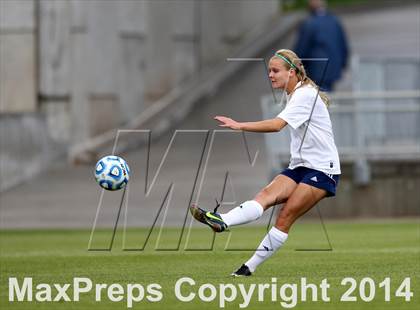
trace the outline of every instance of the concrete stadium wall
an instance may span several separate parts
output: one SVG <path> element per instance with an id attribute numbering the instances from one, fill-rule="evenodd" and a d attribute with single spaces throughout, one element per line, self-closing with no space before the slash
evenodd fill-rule
<path id="1" fill-rule="evenodd" d="M 80 143 L 91 137 L 128 122 L 176 86 L 194 77 L 201 71 L 224 59 L 233 48 L 237 48 L 250 29 L 277 14 L 279 1 L 268 0 L 258 5 L 237 1 L 131 1 L 73 0 L 65 1 L 29 0 L 25 1 L 1 0 L 0 6 L 0 121 L 4 124 L 14 122 L 18 125 L 28 118 L 36 119 L 39 125 L 31 129 L 38 135 L 47 137 L 35 150 L 60 145 L 66 151 L 73 145 Z M 0 151 L 0 161 L 5 161 L 8 155 L 18 152 L 22 146 L 18 143 L 24 138 L 12 140 L 8 135 L 2 135 L 3 144 L 9 146 L 7 152 Z M 30 165 L 39 164 L 39 172 L 44 166 L 39 156 L 45 151 L 34 152 Z M 8 165 L 3 165 L 4 173 L 9 174 Z M 19 166 L 29 165 L 25 162 L 20 162 Z M 13 118 L 8 115 L 18 113 Z M 23 181 L 27 175 L 21 175 Z M 35 113 L 30 115 L 21 113 Z"/>
<path id="2" fill-rule="evenodd" d="M 35 2 L 31 0 L 27 1 L 0 1 L 0 113 L 15 113 L 34 112 L 37 107 L 37 59 L 36 61 L 37 27 L 35 17 Z"/>
<path id="3" fill-rule="evenodd" d="M 19 114 L 0 114 L 0 190 L 12 187 L 20 183 L 24 180 L 32 180 L 36 182 L 35 176 L 40 172 L 48 168 L 58 158 L 65 159 L 65 145 L 57 143 L 48 133 L 48 123 L 44 114 L 38 113 L 21 113 Z"/>

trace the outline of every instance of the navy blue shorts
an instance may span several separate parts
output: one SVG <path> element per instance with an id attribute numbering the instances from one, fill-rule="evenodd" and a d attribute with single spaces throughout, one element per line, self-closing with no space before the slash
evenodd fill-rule
<path id="1" fill-rule="evenodd" d="M 294 180 L 297 184 L 304 183 L 313 186 L 317 188 L 327 190 L 327 197 L 335 196 L 336 192 L 336 188 L 338 184 L 339 180 L 339 175 L 328 175 L 325 173 L 317 170 L 304 167 L 298 167 L 294 169 L 287 168 L 280 173 Z"/>

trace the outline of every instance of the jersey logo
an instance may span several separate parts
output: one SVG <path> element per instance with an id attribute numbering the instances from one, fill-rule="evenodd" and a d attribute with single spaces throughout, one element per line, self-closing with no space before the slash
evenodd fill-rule
<path id="1" fill-rule="evenodd" d="M 317 177 L 315 176 L 310 179 L 311 180 L 315 182 L 318 182 Z"/>

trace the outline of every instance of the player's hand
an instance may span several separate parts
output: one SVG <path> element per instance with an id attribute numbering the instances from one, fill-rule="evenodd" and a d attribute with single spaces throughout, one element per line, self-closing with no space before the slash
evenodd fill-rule
<path id="1" fill-rule="evenodd" d="M 237 122 L 230 118 L 222 116 L 217 116 L 213 118 L 221 123 L 218 125 L 221 127 L 225 127 L 230 128 L 234 130 L 241 130 L 241 124 L 238 122 Z"/>

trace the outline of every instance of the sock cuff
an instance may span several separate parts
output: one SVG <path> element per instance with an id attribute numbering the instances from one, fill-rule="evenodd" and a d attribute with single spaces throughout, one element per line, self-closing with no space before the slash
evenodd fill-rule
<path id="1" fill-rule="evenodd" d="M 287 240 L 288 236 L 288 234 L 280 230 L 274 226 L 270 229 L 269 234 L 269 235 L 273 237 L 277 240 L 281 241 L 283 243 Z"/>
<path id="2" fill-rule="evenodd" d="M 254 209 L 258 214 L 258 218 L 261 217 L 264 211 L 262 205 L 255 200 L 248 200 L 250 201 L 246 201 L 241 204 L 243 208 L 244 207 L 250 207 L 254 208 Z"/>

